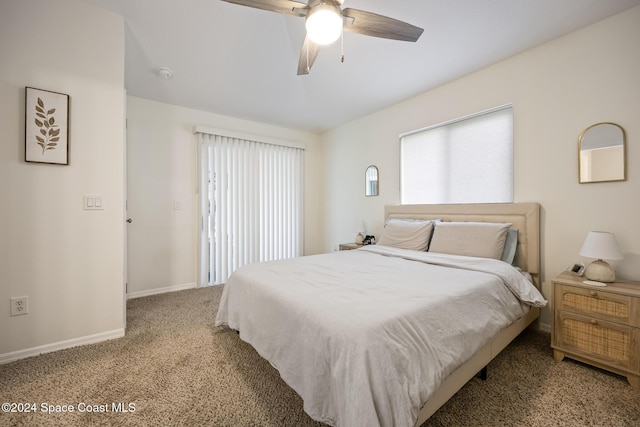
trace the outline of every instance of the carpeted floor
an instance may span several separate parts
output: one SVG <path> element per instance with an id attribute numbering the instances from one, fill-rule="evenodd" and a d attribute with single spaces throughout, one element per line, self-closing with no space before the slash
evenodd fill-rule
<path id="1" fill-rule="evenodd" d="M 0 366 L 0 402 L 35 403 L 36 413 L 0 413 L 0 426 L 76 425 L 195 426 L 321 426 L 304 414 L 301 398 L 281 380 L 276 370 L 231 330 L 213 327 L 213 323 L 221 291 L 220 287 L 182 291 L 128 301 L 128 328 L 125 338 L 56 352 Z M 489 365 L 488 380 L 473 379 L 423 426 L 640 426 L 640 391 L 632 389 L 624 378 L 568 360 L 558 363 L 552 359 L 549 334 L 526 331 Z M 72 405 L 73 412 L 44 413 L 44 409 L 63 410 L 62 405 Z"/>

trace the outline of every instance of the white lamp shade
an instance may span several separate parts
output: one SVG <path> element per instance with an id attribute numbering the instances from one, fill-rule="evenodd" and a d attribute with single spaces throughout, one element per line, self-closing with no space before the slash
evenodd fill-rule
<path id="1" fill-rule="evenodd" d="M 587 236 L 581 249 L 579 254 L 584 257 L 598 259 L 616 260 L 623 259 L 623 256 L 619 248 L 614 234 L 609 232 L 595 231 L 590 231 Z"/>
<path id="2" fill-rule="evenodd" d="M 312 42 L 321 45 L 327 45 L 332 43 L 338 39 L 342 32 L 343 21 L 340 9 L 332 5 L 326 4 L 321 4 L 312 8 L 306 20 L 306 25 L 307 35 Z"/>

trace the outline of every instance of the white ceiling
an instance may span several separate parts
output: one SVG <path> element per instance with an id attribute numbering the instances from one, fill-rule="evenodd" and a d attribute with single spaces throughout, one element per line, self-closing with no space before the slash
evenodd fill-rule
<path id="1" fill-rule="evenodd" d="M 129 95 L 250 120 L 312 132 L 320 133 L 413 96 L 592 23 L 640 4 L 639 0 L 346 0 L 344 6 L 361 9 L 399 19 L 425 29 L 417 43 L 387 40 L 350 33 L 344 33 L 345 63 L 340 63 L 340 42 L 322 49 L 309 75 L 297 76 L 297 63 L 304 36 L 304 19 L 227 3 L 219 0 L 83 0 L 125 16 L 125 86 Z M 164 80 L 155 72 L 159 66 L 169 67 L 174 73 L 172 79 Z"/>

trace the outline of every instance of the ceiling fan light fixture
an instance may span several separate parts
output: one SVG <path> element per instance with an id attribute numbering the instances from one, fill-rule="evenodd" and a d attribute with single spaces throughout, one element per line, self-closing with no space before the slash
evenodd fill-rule
<path id="1" fill-rule="evenodd" d="M 342 32 L 343 21 L 341 12 L 339 8 L 330 4 L 323 3 L 314 7 L 310 10 L 306 20 L 306 24 L 307 36 L 315 43 L 321 45 L 327 45 L 336 41 L 340 36 Z"/>

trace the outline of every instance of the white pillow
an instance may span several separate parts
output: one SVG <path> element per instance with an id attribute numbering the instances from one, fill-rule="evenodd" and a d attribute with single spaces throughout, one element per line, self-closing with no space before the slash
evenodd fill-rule
<path id="1" fill-rule="evenodd" d="M 498 259 L 502 257 L 507 232 L 511 225 L 510 223 L 459 222 L 440 222 L 435 227 L 429 248 L 430 252 Z"/>
<path id="2" fill-rule="evenodd" d="M 425 251 L 428 247 L 432 232 L 433 226 L 432 221 L 414 220 L 404 220 L 394 219 L 386 223 L 381 236 L 376 245 L 390 246 L 403 249 L 407 249 L 419 251 Z"/>

